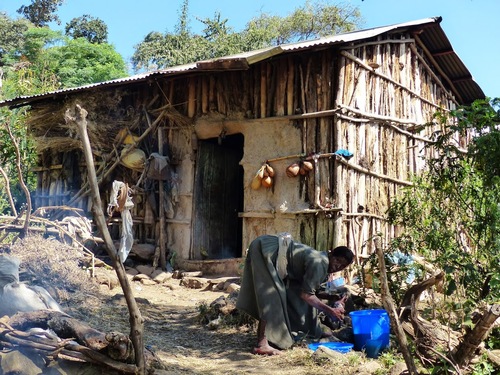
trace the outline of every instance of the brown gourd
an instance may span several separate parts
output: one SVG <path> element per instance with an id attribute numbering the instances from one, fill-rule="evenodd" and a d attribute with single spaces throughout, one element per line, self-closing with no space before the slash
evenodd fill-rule
<path id="1" fill-rule="evenodd" d="M 300 167 L 298 163 L 294 163 L 290 165 L 289 165 L 286 170 L 286 173 L 288 177 L 295 177 L 299 174 L 300 170 Z"/>

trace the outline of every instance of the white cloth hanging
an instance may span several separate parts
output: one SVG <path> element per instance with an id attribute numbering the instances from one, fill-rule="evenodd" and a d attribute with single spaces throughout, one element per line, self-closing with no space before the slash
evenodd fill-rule
<path id="1" fill-rule="evenodd" d="M 115 210 L 121 212 L 122 226 L 120 241 L 120 246 L 118 250 L 118 255 L 122 263 L 127 259 L 133 244 L 133 222 L 130 210 L 134 205 L 132 199 L 128 193 L 128 185 L 122 182 L 116 180 L 113 181 L 112 190 L 108 207 L 108 214 Z M 123 194 L 127 194 L 125 200 L 123 195 Z M 119 199 L 120 195 L 122 199 Z"/>

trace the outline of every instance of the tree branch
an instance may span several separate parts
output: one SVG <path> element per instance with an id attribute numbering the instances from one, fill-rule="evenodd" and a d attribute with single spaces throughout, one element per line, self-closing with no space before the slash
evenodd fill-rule
<path id="1" fill-rule="evenodd" d="M 84 154 L 88 173 L 88 177 L 92 195 L 92 207 L 94 214 L 94 218 L 105 242 L 108 254 L 111 258 L 126 300 L 130 316 L 131 332 L 130 336 L 134 346 L 136 364 L 138 369 L 137 375 L 145 375 L 145 363 L 143 337 L 143 326 L 144 322 L 136 302 L 123 265 L 121 262 L 107 227 L 105 216 L 102 209 L 102 205 L 94 163 L 92 151 L 87 131 L 87 111 L 78 104 L 72 110 L 68 109 L 65 114 L 65 119 L 67 123 L 73 123 L 77 126 L 79 135 L 82 141 Z"/>

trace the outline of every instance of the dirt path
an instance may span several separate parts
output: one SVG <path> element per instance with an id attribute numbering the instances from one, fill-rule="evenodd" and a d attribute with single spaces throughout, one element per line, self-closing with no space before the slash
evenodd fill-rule
<path id="1" fill-rule="evenodd" d="M 321 368 L 310 361 L 309 365 L 303 363 L 304 359 L 310 358 L 309 349 L 299 348 L 287 351 L 282 355 L 273 357 L 263 357 L 254 355 L 250 352 L 255 340 L 255 333 L 243 328 L 223 327 L 213 331 L 198 323 L 197 318 L 199 314 L 198 306 L 203 303 L 209 304 L 221 296 L 228 296 L 226 292 L 191 289 L 179 285 L 179 280 L 173 279 L 164 284 L 144 285 L 138 282 L 131 282 L 145 322 L 145 330 L 144 341 L 158 356 L 166 366 L 165 374 L 261 374 L 265 375 L 296 374 L 317 374 Z M 68 308 L 72 315 L 88 322 L 103 331 L 115 330 L 127 333 L 129 329 L 128 312 L 120 287 L 109 290 L 109 288 L 102 286 L 98 295 L 87 295 L 83 304 L 79 304 L 77 309 Z M 347 374 L 352 372 L 339 369 L 339 372 L 328 371 L 329 374 Z"/>

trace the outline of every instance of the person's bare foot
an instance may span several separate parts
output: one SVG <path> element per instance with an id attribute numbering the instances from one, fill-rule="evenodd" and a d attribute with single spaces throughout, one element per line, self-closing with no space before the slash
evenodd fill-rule
<path id="1" fill-rule="evenodd" d="M 281 351 L 272 347 L 269 345 L 264 345 L 253 348 L 253 352 L 255 354 L 262 355 L 266 355 L 270 356 L 273 355 L 277 355 L 281 354 Z"/>

